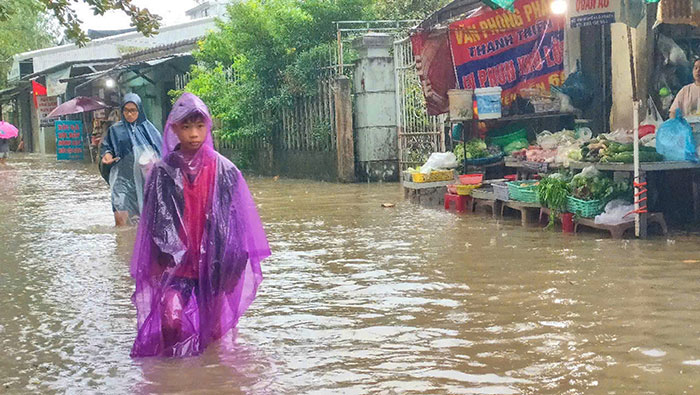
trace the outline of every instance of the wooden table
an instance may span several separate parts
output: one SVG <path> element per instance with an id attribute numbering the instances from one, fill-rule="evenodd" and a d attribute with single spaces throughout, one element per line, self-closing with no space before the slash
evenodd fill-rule
<path id="1" fill-rule="evenodd" d="M 505 158 L 505 166 L 511 168 L 515 168 L 518 180 L 522 179 L 526 179 L 529 174 L 536 173 L 547 172 L 551 170 L 558 170 L 564 168 L 563 164 L 555 163 L 548 163 L 532 162 L 519 160 L 515 160 L 511 158 Z M 536 167 L 542 167 L 539 169 Z"/>
<path id="2" fill-rule="evenodd" d="M 444 203 L 444 195 L 446 192 L 446 185 L 457 183 L 454 179 L 449 181 L 418 183 L 408 181 L 404 181 L 402 184 L 404 192 L 404 198 L 416 204 L 428 207 L 441 207 Z"/>
<path id="3" fill-rule="evenodd" d="M 692 175 L 691 180 L 692 184 L 693 216 L 696 221 L 700 219 L 700 181 L 698 177 L 698 169 L 700 169 L 700 164 L 686 161 L 664 161 L 662 162 L 644 162 L 640 163 L 640 178 L 638 182 L 642 183 L 646 182 L 646 172 L 652 172 L 686 170 L 695 170 Z M 612 163 L 570 162 L 570 169 L 583 169 L 590 166 L 594 166 L 598 170 L 603 171 L 626 172 L 634 172 L 633 164 L 621 163 Z M 640 214 L 640 237 L 646 237 L 647 231 L 647 214 Z M 646 193 L 639 197 L 643 199 L 647 195 Z"/>
<path id="4" fill-rule="evenodd" d="M 541 208 L 541 204 L 537 203 L 522 202 L 518 201 L 510 200 L 502 203 L 501 208 L 501 217 L 503 217 L 504 212 L 505 208 L 509 208 L 520 212 L 521 216 L 521 222 L 523 226 L 528 226 L 534 223 L 539 223 L 539 219 L 538 215 Z"/>

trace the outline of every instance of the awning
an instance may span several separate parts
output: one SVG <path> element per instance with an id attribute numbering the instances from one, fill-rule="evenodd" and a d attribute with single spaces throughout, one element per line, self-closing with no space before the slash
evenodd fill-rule
<path id="1" fill-rule="evenodd" d="M 30 88 L 25 84 L 18 84 L 11 87 L 1 90 L 0 91 L 0 103 L 6 102 L 12 99 L 18 95 L 24 90 Z"/>
<path id="2" fill-rule="evenodd" d="M 88 74 L 84 74 L 79 76 L 61 79 L 58 81 L 66 84 L 72 82 L 78 82 L 80 86 L 89 84 L 95 81 L 109 76 L 118 75 L 131 71 L 139 75 L 148 80 L 150 80 L 141 73 L 141 70 L 165 63 L 187 56 L 192 56 L 189 52 L 185 53 L 173 54 L 154 59 L 128 62 L 120 63 L 106 70 Z"/>
<path id="3" fill-rule="evenodd" d="M 487 4 L 481 0 L 454 0 L 439 10 L 436 11 L 421 22 L 418 27 L 420 29 L 429 29 L 438 24 L 463 15 L 478 8 Z"/>
<path id="4" fill-rule="evenodd" d="M 119 59 L 101 59 L 92 61 L 68 61 L 34 73 L 24 76 L 23 80 L 32 80 L 42 76 L 46 77 L 47 96 L 55 96 L 65 93 L 66 87 L 66 83 L 61 81 L 73 76 L 77 76 L 89 73 L 96 73 L 107 68 L 111 68 Z"/>

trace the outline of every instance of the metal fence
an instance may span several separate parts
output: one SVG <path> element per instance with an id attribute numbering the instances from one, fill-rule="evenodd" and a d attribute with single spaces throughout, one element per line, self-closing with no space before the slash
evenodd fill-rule
<path id="1" fill-rule="evenodd" d="M 280 148 L 289 150 L 312 151 L 336 151 L 335 100 L 333 90 L 333 77 L 327 77 L 318 81 L 317 95 L 309 96 L 302 96 L 293 98 L 292 106 L 283 108 L 281 115 Z"/>
<path id="2" fill-rule="evenodd" d="M 418 166 L 424 163 L 432 152 L 445 152 L 444 126 L 447 115 L 429 116 L 422 91 L 421 83 L 416 71 L 416 65 L 412 50 L 411 39 L 407 37 L 394 42 L 394 57 L 396 89 L 397 128 L 398 134 L 399 156 L 399 164 L 402 171 L 410 167 Z"/>

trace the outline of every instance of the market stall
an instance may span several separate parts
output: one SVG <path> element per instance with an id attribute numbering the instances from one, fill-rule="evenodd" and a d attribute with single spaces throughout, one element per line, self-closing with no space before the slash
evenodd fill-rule
<path id="1" fill-rule="evenodd" d="M 648 100 L 646 118 L 639 114 L 642 104 L 638 97 L 633 43 L 631 29 L 627 29 L 626 41 L 629 57 L 627 65 L 631 79 L 632 105 L 627 108 L 633 119 L 632 126 L 603 131 L 592 125 L 610 125 L 582 118 L 589 103 L 598 100 L 609 108 L 605 97 L 592 97 L 590 77 L 584 74 L 579 64 L 565 77 L 562 60 L 565 56 L 563 30 L 621 22 L 635 26 L 645 17 L 645 2 L 630 5 L 619 2 L 598 3 L 598 9 L 570 13 L 566 19 L 549 11 L 541 12 L 550 1 L 517 0 L 512 5 L 512 11 L 504 9 L 472 8 L 463 20 L 440 20 L 450 47 L 454 69 L 454 89 L 443 92 L 430 91 L 425 100 L 430 101 L 441 95 L 442 112 L 449 111 L 452 152 L 459 161 L 452 183 L 444 187 L 445 208 L 451 208 L 453 203 L 463 211 L 473 211 L 475 207 L 488 207 L 495 216 L 511 211 L 519 212 L 524 226 L 536 223 L 549 216 L 549 226 L 561 220 L 563 230 L 575 231 L 578 225 L 605 229 L 617 238 L 632 227 L 638 236 L 646 237 L 647 220 L 659 224 L 662 231 L 667 231 L 663 212 L 650 212 L 650 200 L 659 202 L 658 193 L 649 193 L 651 189 L 660 186 L 648 182 L 647 177 L 662 181 L 669 174 L 684 174 L 684 182 L 691 184 L 693 220 L 700 219 L 700 184 L 698 180 L 698 145 L 693 142 L 693 125 L 696 139 L 700 134 L 700 118 L 690 118 L 691 124 L 687 127 L 674 120 L 664 120 L 655 108 L 655 100 Z M 465 176 L 480 174 L 482 178 L 477 185 L 467 187 L 458 174 Z M 429 78 L 441 78 L 427 72 L 422 78 L 424 87 L 432 85 Z M 609 53 L 600 61 L 609 65 L 613 60 Z M 684 145 L 669 146 L 669 141 L 682 140 Z M 468 196 L 459 199 L 452 195 Z"/>

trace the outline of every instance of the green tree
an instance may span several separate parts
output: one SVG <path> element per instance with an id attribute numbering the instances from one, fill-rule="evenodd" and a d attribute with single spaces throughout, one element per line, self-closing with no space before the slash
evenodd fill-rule
<path id="1" fill-rule="evenodd" d="M 42 12 L 42 7 L 28 3 L 24 3 L 24 5 L 16 7 L 12 14 L 8 16 L 6 20 L 0 24 L 0 88 L 6 87 L 7 82 L 6 80 L 8 71 L 12 64 L 12 56 L 19 53 L 54 45 L 55 29 L 50 22 L 49 18 L 46 14 Z"/>
<path id="2" fill-rule="evenodd" d="M 202 97 L 212 110 L 213 115 L 222 120 L 223 130 L 221 137 L 231 139 L 237 136 L 251 135 L 264 136 L 275 128 L 275 115 L 282 106 L 288 104 L 292 95 L 312 92 L 321 69 L 330 65 L 331 44 L 335 39 L 335 21 L 369 17 L 370 0 L 309 0 L 302 2 L 291 0 L 251 0 L 229 5 L 227 19 L 218 23 L 219 31 L 209 34 L 200 45 L 200 50 L 196 54 L 199 64 L 192 69 L 192 79 L 185 89 Z"/>
<path id="3" fill-rule="evenodd" d="M 452 0 L 375 0 L 373 3 L 374 11 L 377 16 L 384 19 L 422 19 L 449 3 Z"/>
<path id="4" fill-rule="evenodd" d="M 53 15 L 63 29 L 67 38 L 74 41 L 79 45 L 84 45 L 89 39 L 80 26 L 82 22 L 77 16 L 76 12 L 71 6 L 71 2 L 83 2 L 90 6 L 95 15 L 104 15 L 107 11 L 114 10 L 122 11 L 131 18 L 131 25 L 144 35 L 149 36 L 157 33 L 160 26 L 160 17 L 150 13 L 147 9 L 138 7 L 132 4 L 132 0 L 12 0 L 1 0 L 0 5 L 0 22 L 4 22 L 25 9 L 45 9 Z"/>

